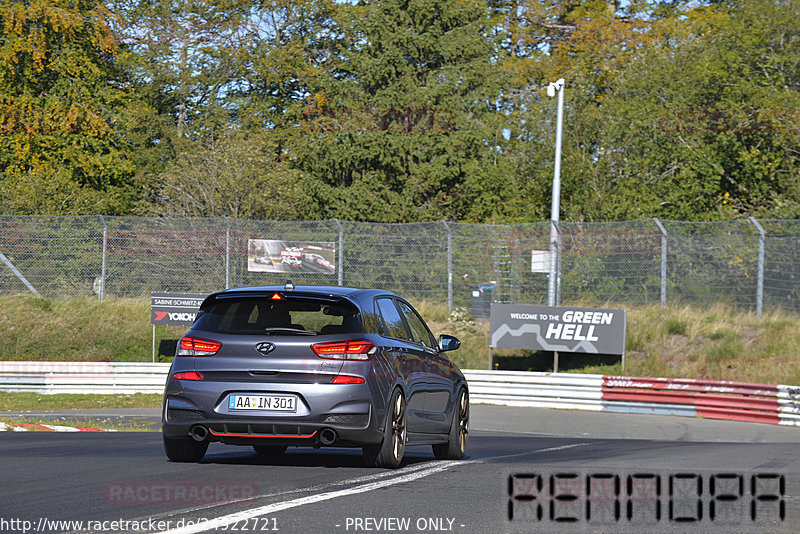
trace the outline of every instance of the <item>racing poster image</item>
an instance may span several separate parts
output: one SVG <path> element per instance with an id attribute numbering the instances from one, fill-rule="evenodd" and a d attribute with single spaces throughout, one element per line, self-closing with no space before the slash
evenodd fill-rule
<path id="1" fill-rule="evenodd" d="M 306 242 L 258 239 L 249 239 L 248 244 L 248 271 L 257 272 L 293 272 L 331 274 L 335 274 L 335 247 L 333 242 Z"/>

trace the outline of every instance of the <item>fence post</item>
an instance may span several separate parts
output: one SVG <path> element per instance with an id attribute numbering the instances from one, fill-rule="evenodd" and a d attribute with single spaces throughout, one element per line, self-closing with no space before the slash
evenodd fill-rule
<path id="1" fill-rule="evenodd" d="M 448 307 L 448 314 L 452 313 L 453 307 L 453 283 L 452 260 L 452 231 L 446 220 L 442 222 L 447 232 L 447 269 Z"/>
<path id="2" fill-rule="evenodd" d="M 230 287 L 230 223 L 228 217 L 224 216 L 226 227 L 226 245 L 225 268 L 225 287 L 226 289 Z"/>
<path id="3" fill-rule="evenodd" d="M 107 247 L 108 227 L 103 215 L 98 215 L 103 226 L 102 248 L 101 279 L 99 297 L 100 302 L 104 302 L 106 280 L 107 258 Z"/>
<path id="4" fill-rule="evenodd" d="M 338 219 L 332 219 L 336 224 L 338 228 L 338 263 L 337 267 L 338 277 L 338 285 L 343 287 L 343 257 L 344 253 L 343 242 L 343 228 Z"/>
<path id="5" fill-rule="evenodd" d="M 664 309 L 666 305 L 666 287 L 667 265 L 667 232 L 661 221 L 657 218 L 653 218 L 654 221 L 661 233 L 661 259 L 660 282 L 661 282 L 660 293 L 661 308 Z"/>
<path id="6" fill-rule="evenodd" d="M 29 290 L 37 297 L 42 298 L 42 296 L 36 289 L 15 266 L 6 255 L 0 252 L 0 259 Z"/>
<path id="7" fill-rule="evenodd" d="M 558 252 L 559 232 L 556 220 L 551 220 L 550 245 L 550 268 L 548 284 L 548 306 L 552 307 L 557 305 L 557 283 L 558 257 Z"/>
<path id="8" fill-rule="evenodd" d="M 555 286 L 555 301 L 554 306 L 560 306 L 561 300 L 561 288 L 562 256 L 561 252 L 562 242 L 562 231 L 560 227 L 560 223 L 557 221 L 551 221 L 552 227 L 554 228 L 556 237 L 555 258 L 555 278 L 554 282 Z"/>
<path id="9" fill-rule="evenodd" d="M 764 278 L 765 256 L 765 230 L 761 224 L 752 216 L 749 219 L 751 223 L 755 226 L 759 233 L 758 273 L 757 282 L 756 311 L 758 317 L 761 317 L 763 308 L 763 294 Z"/>

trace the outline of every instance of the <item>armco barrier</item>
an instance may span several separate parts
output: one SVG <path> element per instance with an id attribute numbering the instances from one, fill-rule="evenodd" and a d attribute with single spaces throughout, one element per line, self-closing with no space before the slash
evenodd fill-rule
<path id="1" fill-rule="evenodd" d="M 687 416 L 800 426 L 800 387 L 688 379 L 649 378 L 558 373 L 464 370 L 470 389 L 472 403 L 480 403 L 632 413 Z"/>
<path id="2" fill-rule="evenodd" d="M 0 391 L 13 392 L 33 392 L 41 394 L 71 393 L 84 394 L 106 394 L 163 393 L 166 378 L 170 363 L 127 363 L 89 362 L 24 362 L 0 361 Z"/>
<path id="3" fill-rule="evenodd" d="M 719 381 L 591 375 L 586 374 L 475 370 L 463 370 L 469 384 L 471 401 L 475 403 L 647 414 L 676 415 L 800 426 L 800 387 Z M 108 394 L 115 393 L 162 393 L 169 367 L 169 363 L 37 362 L 20 362 L 0 361 L 0 391 L 12 392 Z"/>

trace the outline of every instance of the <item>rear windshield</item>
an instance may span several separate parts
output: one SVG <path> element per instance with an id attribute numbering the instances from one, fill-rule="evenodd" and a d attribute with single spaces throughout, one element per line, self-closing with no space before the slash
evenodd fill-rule
<path id="1" fill-rule="evenodd" d="M 342 333 L 360 333 L 361 328 L 357 310 L 352 304 L 344 301 L 334 303 L 307 298 L 295 298 L 283 300 L 272 300 L 265 297 L 222 298 L 209 306 L 198 318 L 192 328 L 204 331 L 229 334 L 319 335 Z"/>

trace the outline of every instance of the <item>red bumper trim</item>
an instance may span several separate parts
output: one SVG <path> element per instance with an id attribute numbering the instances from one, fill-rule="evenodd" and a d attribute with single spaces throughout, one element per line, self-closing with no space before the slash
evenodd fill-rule
<path id="1" fill-rule="evenodd" d="M 280 435 L 258 434 L 249 434 L 227 433 L 218 433 L 209 428 L 209 432 L 213 435 L 219 437 L 238 437 L 269 438 L 292 439 L 308 439 L 312 438 L 316 435 L 318 431 L 314 431 L 311 435 Z"/>

